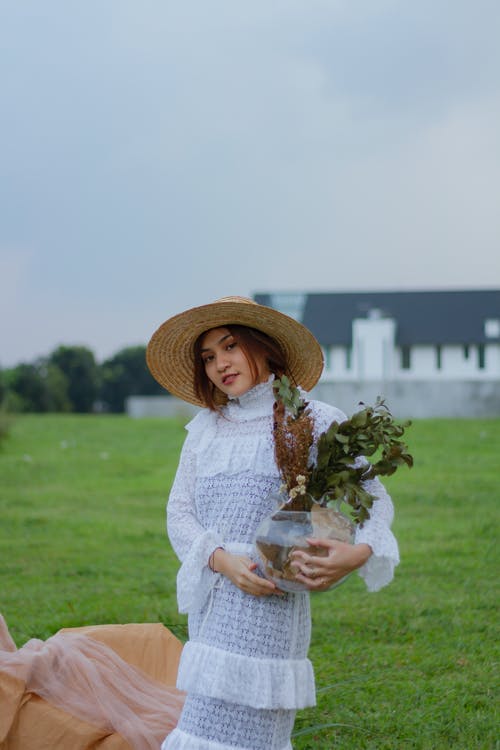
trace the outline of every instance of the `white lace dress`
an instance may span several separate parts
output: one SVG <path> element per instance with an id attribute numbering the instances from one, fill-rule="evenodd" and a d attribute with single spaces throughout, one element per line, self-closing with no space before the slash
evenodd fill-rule
<path id="1" fill-rule="evenodd" d="M 259 598 L 242 592 L 226 578 L 209 570 L 207 562 L 217 545 L 260 562 L 253 546 L 254 533 L 261 520 L 276 509 L 267 496 L 279 488 L 280 480 L 274 458 L 272 424 L 273 395 L 271 382 L 258 385 L 239 399 L 231 400 L 220 414 L 203 409 L 187 426 L 188 432 L 167 507 L 167 523 L 170 540 L 182 563 L 177 580 L 179 611 L 188 613 L 189 640 L 184 647 L 176 685 L 188 694 L 178 726 L 165 740 L 161 750 L 291 750 L 290 738 L 296 709 L 316 704 L 313 668 L 307 657 L 310 638 L 309 594 L 305 592 Z M 398 562 L 398 546 L 390 530 L 393 512 L 391 500 L 378 480 L 367 482 L 367 490 L 378 496 L 369 521 L 356 533 L 356 541 L 369 543 L 374 553 L 360 572 L 370 590 L 376 591 L 392 579 L 394 567 Z M 317 436 L 334 420 L 345 420 L 343 412 L 322 402 L 310 401 Z"/>

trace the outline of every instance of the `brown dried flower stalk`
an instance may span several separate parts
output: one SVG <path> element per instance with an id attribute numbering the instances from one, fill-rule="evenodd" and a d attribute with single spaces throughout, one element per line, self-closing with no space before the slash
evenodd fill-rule
<path id="1" fill-rule="evenodd" d="M 307 502 L 304 496 L 306 487 L 310 474 L 308 467 L 309 457 L 309 451 L 313 441 L 313 419 L 308 409 L 301 409 L 297 416 L 287 413 L 283 402 L 277 401 L 274 408 L 274 433 L 275 457 L 284 484 L 291 501 L 289 505 L 290 509 L 307 510 Z"/>

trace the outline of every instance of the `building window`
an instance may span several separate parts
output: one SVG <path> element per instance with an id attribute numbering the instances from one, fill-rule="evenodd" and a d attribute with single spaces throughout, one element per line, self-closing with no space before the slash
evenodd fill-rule
<path id="1" fill-rule="evenodd" d="M 409 346 L 401 346 L 401 368 L 408 371 L 411 367 L 411 350 Z"/>
<path id="2" fill-rule="evenodd" d="M 464 359 L 468 360 L 470 357 L 470 346 L 468 345 L 464 345 L 463 348 L 463 353 Z"/>
<path id="3" fill-rule="evenodd" d="M 486 319 L 484 325 L 484 333 L 487 338 L 500 338 L 500 319 Z"/>
<path id="4" fill-rule="evenodd" d="M 484 344 L 479 344 L 478 347 L 478 365 L 479 369 L 485 369 L 485 348 Z"/>
<path id="5" fill-rule="evenodd" d="M 436 366 L 438 370 L 442 370 L 442 349 L 441 345 L 437 345 L 436 348 Z"/>
<path id="6" fill-rule="evenodd" d="M 352 351 L 351 347 L 346 347 L 345 352 L 345 362 L 346 370 L 350 370 L 352 365 Z"/>

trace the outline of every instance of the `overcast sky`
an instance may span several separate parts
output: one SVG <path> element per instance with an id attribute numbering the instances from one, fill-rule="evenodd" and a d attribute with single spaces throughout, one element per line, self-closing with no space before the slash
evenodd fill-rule
<path id="1" fill-rule="evenodd" d="M 145 342 L 162 320 L 188 307 L 231 294 L 252 296 L 255 292 L 478 288 L 500 288 L 500 5 L 497 0 L 358 0 L 178 0 L 9 0 L 0 0 L 0 365 L 7 366 L 48 353 L 60 343 L 89 345 L 100 361 L 127 345 Z"/>

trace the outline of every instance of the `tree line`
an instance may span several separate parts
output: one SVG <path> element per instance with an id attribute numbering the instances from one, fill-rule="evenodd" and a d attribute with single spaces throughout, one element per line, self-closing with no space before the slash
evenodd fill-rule
<path id="1" fill-rule="evenodd" d="M 124 348 L 99 365 L 91 350 L 81 346 L 60 346 L 47 356 L 0 371 L 0 404 L 5 412 L 69 412 L 84 413 L 103 412 L 120 413 L 125 411 L 125 400 L 129 395 L 165 395 L 166 391 L 152 378 L 145 361 L 146 346 L 135 346 Z"/>

